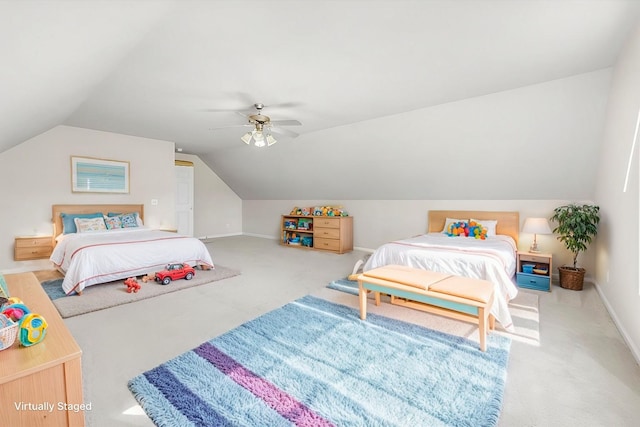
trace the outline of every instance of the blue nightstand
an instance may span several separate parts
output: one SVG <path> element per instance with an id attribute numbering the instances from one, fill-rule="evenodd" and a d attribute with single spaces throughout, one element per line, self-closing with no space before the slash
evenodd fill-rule
<path id="1" fill-rule="evenodd" d="M 524 252 L 517 251 L 517 257 L 516 282 L 518 287 L 549 292 L 551 291 L 552 263 L 552 254 Z"/>

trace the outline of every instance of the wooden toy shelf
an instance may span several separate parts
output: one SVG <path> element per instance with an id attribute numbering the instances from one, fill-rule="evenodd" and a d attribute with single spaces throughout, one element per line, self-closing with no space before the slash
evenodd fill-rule
<path id="1" fill-rule="evenodd" d="M 280 244 L 292 247 L 322 250 L 340 254 L 353 251 L 353 217 L 306 216 L 292 215 L 282 215 L 281 220 L 281 231 Z"/>

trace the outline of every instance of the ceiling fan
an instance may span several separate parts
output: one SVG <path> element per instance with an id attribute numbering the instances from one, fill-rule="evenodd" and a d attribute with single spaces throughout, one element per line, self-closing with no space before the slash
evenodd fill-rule
<path id="1" fill-rule="evenodd" d="M 240 139 L 248 145 L 253 141 L 254 145 L 258 147 L 270 146 L 276 143 L 277 141 L 273 134 L 278 134 L 294 138 L 298 136 L 298 133 L 280 127 L 282 126 L 300 126 L 301 122 L 297 120 L 273 120 L 268 116 L 264 115 L 262 111 L 266 106 L 261 103 L 255 103 L 254 106 L 257 112 L 248 114 L 237 112 L 248 119 L 248 123 L 229 127 L 239 127 L 250 126 L 254 128 L 242 136 Z"/>

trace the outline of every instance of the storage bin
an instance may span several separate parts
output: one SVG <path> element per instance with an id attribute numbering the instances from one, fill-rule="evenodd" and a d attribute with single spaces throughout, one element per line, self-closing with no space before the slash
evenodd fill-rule
<path id="1" fill-rule="evenodd" d="M 535 264 L 523 264 L 522 267 L 522 271 L 525 273 L 532 274 L 535 266 Z"/>
<path id="2" fill-rule="evenodd" d="M 14 322 L 6 316 L 4 314 L 0 314 L 0 351 L 12 346 L 16 338 L 18 330 L 18 323 Z"/>

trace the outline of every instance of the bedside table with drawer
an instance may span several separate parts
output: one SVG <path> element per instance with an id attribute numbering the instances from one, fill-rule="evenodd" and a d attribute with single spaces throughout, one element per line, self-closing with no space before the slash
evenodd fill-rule
<path id="1" fill-rule="evenodd" d="M 517 251 L 517 267 L 516 271 L 517 285 L 519 287 L 550 292 L 551 290 L 552 264 L 552 254 L 540 253 L 523 252 Z"/>
<path id="2" fill-rule="evenodd" d="M 15 238 L 14 249 L 14 260 L 19 261 L 26 260 L 45 259 L 49 258 L 53 250 L 53 236 L 21 236 Z"/>

